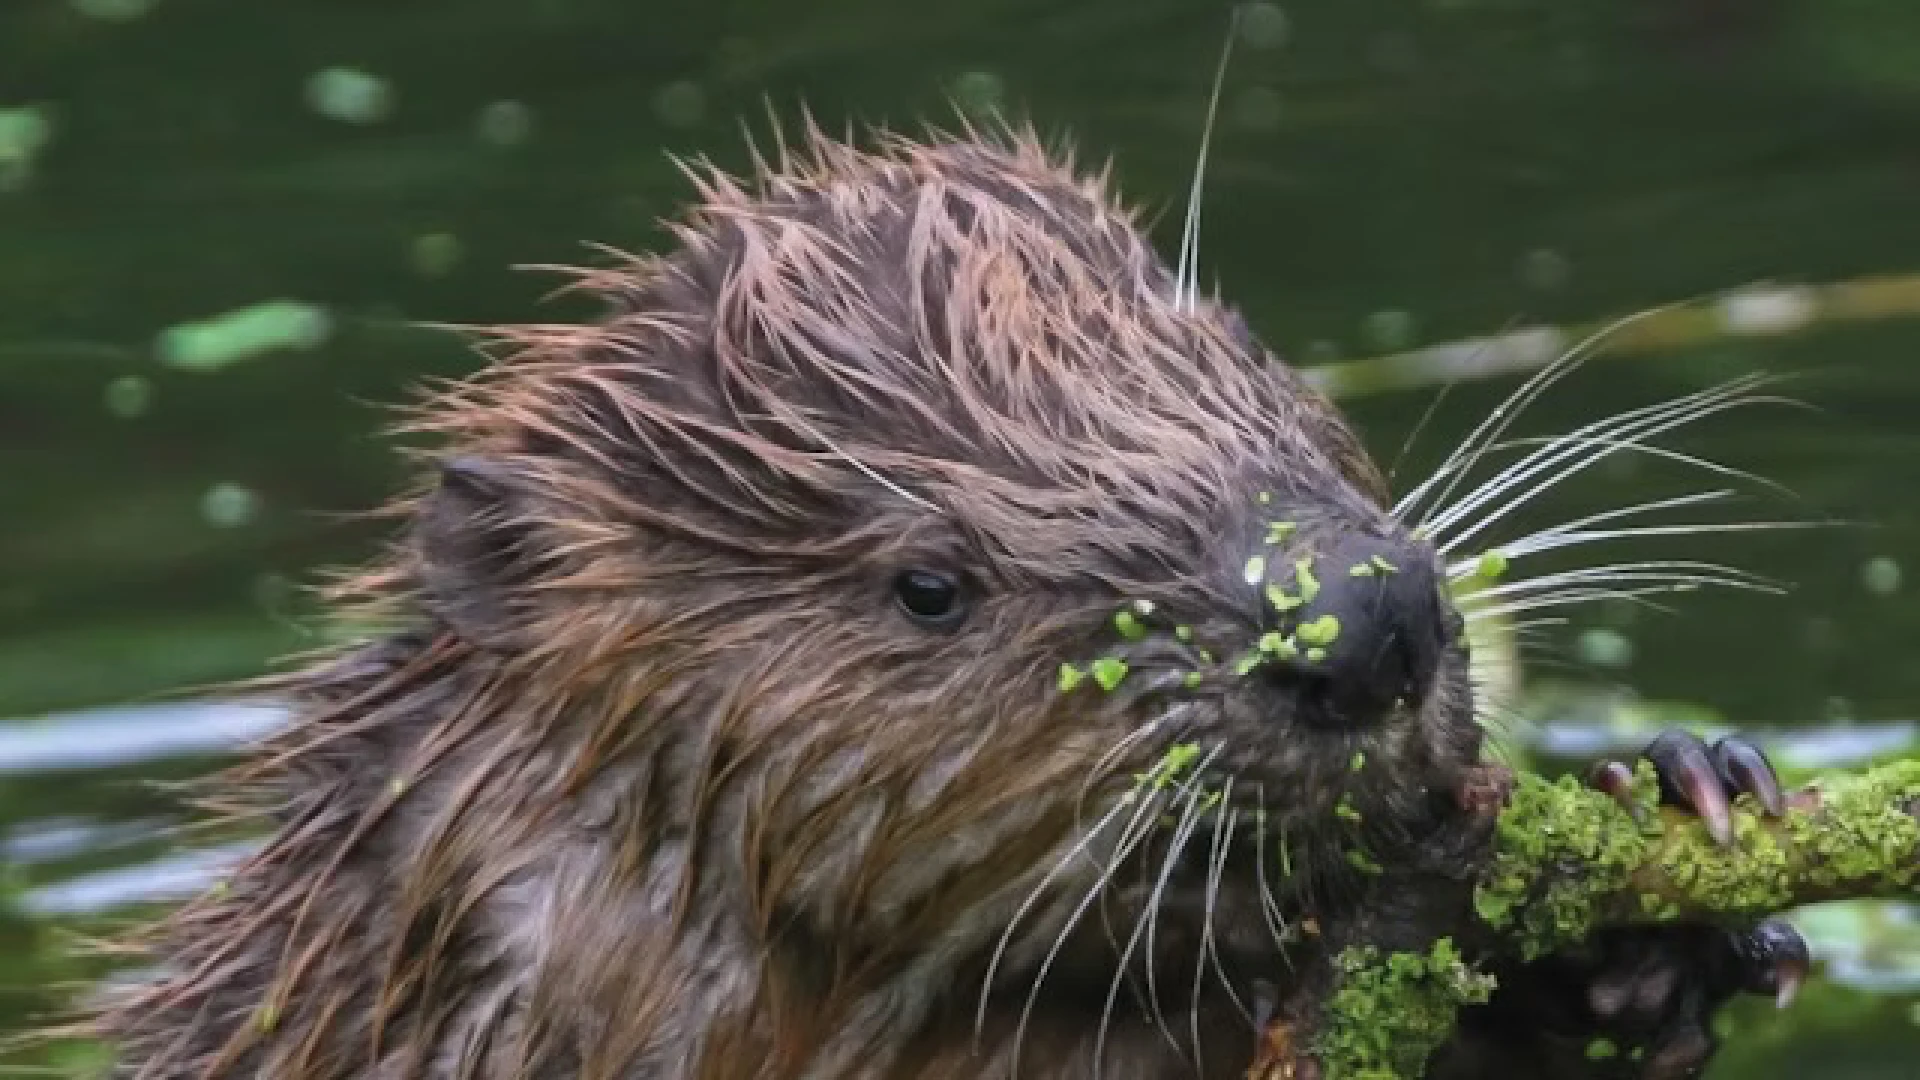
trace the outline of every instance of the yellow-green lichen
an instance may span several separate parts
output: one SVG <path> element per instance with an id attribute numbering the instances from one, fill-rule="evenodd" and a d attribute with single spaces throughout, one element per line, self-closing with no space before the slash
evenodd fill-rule
<path id="1" fill-rule="evenodd" d="M 1474 893 L 1477 915 L 1531 957 L 1586 937 L 1598 923 L 1622 920 L 1669 921 L 1684 914 L 1741 922 L 1824 898 L 1836 898 L 1868 887 L 1877 892 L 1909 889 L 1920 877 L 1920 822 L 1913 813 L 1920 796 L 1920 761 L 1906 761 L 1826 780 L 1817 800 L 1796 799 L 1780 821 L 1764 819 L 1750 794 L 1733 800 L 1733 844 L 1723 847 L 1696 821 L 1657 806 L 1657 784 L 1651 764 L 1641 763 L 1629 792 L 1636 814 L 1572 777 L 1551 781 L 1522 773 L 1497 828 L 1494 861 Z"/>
<path id="2" fill-rule="evenodd" d="M 1570 938 L 1582 938 L 1596 920 L 1601 900 L 1623 889 L 1647 855 L 1648 841 L 1624 808 L 1571 775 L 1552 781 L 1528 773 L 1517 776 L 1512 796 L 1497 825 L 1494 861 L 1475 891 L 1474 904 L 1478 916 L 1491 927 L 1508 932 L 1529 960 Z M 1654 798 L 1652 767 L 1644 765 L 1635 782 L 1636 798 Z"/>
<path id="3" fill-rule="evenodd" d="M 1341 977 L 1339 988 L 1326 1007 L 1326 1018 L 1313 1042 L 1312 1050 L 1328 1080 L 1389 1080 L 1422 1075 L 1431 1050 L 1451 1035 L 1459 1008 L 1488 1000 L 1495 980 L 1467 965 L 1449 938 L 1442 938 L 1427 952 L 1395 952 L 1383 956 L 1372 947 L 1345 948 L 1334 960 Z"/>

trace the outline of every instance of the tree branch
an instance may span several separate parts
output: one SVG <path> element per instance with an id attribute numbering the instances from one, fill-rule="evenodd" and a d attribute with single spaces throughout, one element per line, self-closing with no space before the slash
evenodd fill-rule
<path id="1" fill-rule="evenodd" d="M 1846 899 L 1913 896 L 1920 881 L 1920 760 L 1905 760 L 1858 772 L 1829 774 L 1791 794 L 1783 818 L 1765 819 L 1749 795 L 1735 801 L 1735 844 L 1721 849 L 1698 819 L 1659 805 L 1652 767 L 1642 764 L 1625 804 L 1574 779 L 1519 775 L 1495 826 L 1492 847 L 1454 934 L 1434 940 L 1426 952 L 1391 952 L 1356 944 L 1335 955 L 1314 1001 L 1269 1025 L 1249 1080 L 1417 1080 L 1430 1053 L 1450 1035 L 1460 1006 L 1487 999 L 1493 983 L 1479 968 L 1495 956 L 1535 957 L 1579 943 L 1603 926 L 1684 921 L 1747 922 L 1807 904 Z"/>

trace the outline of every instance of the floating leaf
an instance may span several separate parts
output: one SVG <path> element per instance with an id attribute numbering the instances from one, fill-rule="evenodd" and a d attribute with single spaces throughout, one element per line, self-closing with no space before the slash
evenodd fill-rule
<path id="1" fill-rule="evenodd" d="M 320 307 L 289 301 L 273 301 L 233 311 L 204 321 L 179 324 L 162 332 L 156 346 L 161 362 L 174 368 L 203 371 L 216 370 L 278 350 L 315 348 L 326 340 L 331 331 L 331 317 Z"/>

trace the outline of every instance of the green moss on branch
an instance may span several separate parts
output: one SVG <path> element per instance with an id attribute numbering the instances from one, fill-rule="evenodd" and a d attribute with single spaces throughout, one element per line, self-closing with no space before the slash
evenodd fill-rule
<path id="1" fill-rule="evenodd" d="M 1696 817 L 1658 806 L 1653 772 L 1643 765 L 1631 793 L 1633 810 L 1573 778 L 1516 777 L 1512 796 L 1498 818 L 1491 858 L 1477 881 L 1455 937 L 1475 943 L 1478 963 L 1502 954 L 1529 958 L 1577 944 L 1605 925 L 1683 921 L 1749 922 L 1799 906 L 1834 900 L 1913 895 L 1920 884 L 1920 760 L 1906 760 L 1855 773 L 1834 773 L 1790 795 L 1782 818 L 1766 818 L 1749 796 L 1735 800 L 1735 844 L 1722 849 Z M 1255 1080 L 1416 1080 L 1430 1051 L 1446 1040 L 1461 1006 L 1484 998 L 1489 979 L 1442 938 L 1428 954 L 1348 948 L 1336 957 L 1322 1004 L 1303 1013 L 1318 1018 L 1305 1026 L 1295 1019 L 1270 1028 L 1251 1076 Z"/>

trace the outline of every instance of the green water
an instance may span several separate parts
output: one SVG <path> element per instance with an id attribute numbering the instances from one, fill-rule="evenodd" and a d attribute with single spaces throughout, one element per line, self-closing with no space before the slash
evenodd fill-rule
<path id="1" fill-rule="evenodd" d="M 0 833 L 15 895 L 30 910 L 119 895 L 116 875 L 170 854 L 152 832 L 172 809 L 142 782 L 179 776 L 196 766 L 142 742 L 178 720 L 186 731 L 226 730 L 216 715 L 137 713 L 98 728 L 67 717 L 261 669 L 274 656 L 314 643 L 312 606 L 300 594 L 319 569 L 360 557 L 380 534 L 342 516 L 367 508 L 399 480 L 389 445 L 375 435 L 410 384 L 467 369 L 472 357 L 421 321 L 495 321 L 568 315 L 551 276 L 512 267 L 593 258 L 586 242 L 642 249 L 685 192 L 668 152 L 744 163 L 739 119 L 804 100 L 828 126 L 948 116 L 945 99 L 999 104 L 1111 157 L 1126 192 L 1160 211 L 1155 237 L 1172 253 L 1226 6 L 1192 1 L 673 4 L 638 0 L 19 0 L 0 5 L 0 734 L 31 738 L 33 769 L 0 766 Z M 1791 487 L 1800 499 L 1745 502 L 1723 515 L 1848 517 L 1863 526 L 1622 548 L 1621 557 L 1707 556 L 1794 583 L 1787 596 L 1697 593 L 1673 610 L 1575 609 L 1576 625 L 1550 633 L 1540 675 L 1696 703 L 1743 727 L 1827 730 L 1909 722 L 1920 716 L 1920 11 L 1902 0 L 1319 0 L 1250 9 L 1228 73 L 1205 201 L 1202 263 L 1261 333 L 1291 359 L 1355 358 L 1538 322 L 1579 324 L 1755 283 L 1833 283 L 1889 275 L 1891 300 L 1869 316 L 1599 359 L 1528 413 L 1527 433 L 1553 432 L 1758 369 L 1797 374 L 1788 390 L 1818 410 L 1726 414 L 1672 442 Z M 1841 996 L 1755 1021 L 1751 1044 L 1719 1076 L 1904 1076 L 1920 1034 L 1906 998 Z M 0 1026 L 39 1003 L 45 982 L 71 972 L 54 935 L 62 921 L 0 916 Z M 1603 467 L 1503 523 L 1503 536 L 1674 491 L 1671 470 Z M 1401 470 L 1402 486 L 1421 475 L 1513 384 L 1467 381 L 1450 392 Z M 1343 400 L 1382 459 L 1394 459 L 1436 389 L 1354 394 Z M 125 879 L 128 898 L 166 883 L 149 870 Z"/>

